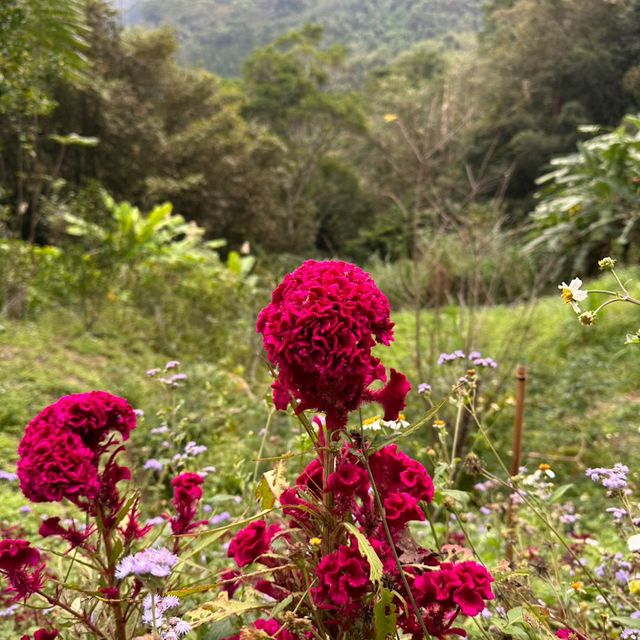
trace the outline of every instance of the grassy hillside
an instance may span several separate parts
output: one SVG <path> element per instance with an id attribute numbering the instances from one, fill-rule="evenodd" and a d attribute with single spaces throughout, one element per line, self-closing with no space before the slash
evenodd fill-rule
<path id="1" fill-rule="evenodd" d="M 585 465 L 627 459 L 629 451 L 640 445 L 640 387 L 640 348 L 623 345 L 625 334 L 639 328 L 637 309 L 622 304 L 609 308 L 594 327 L 584 328 L 556 295 L 528 307 L 501 306 L 482 310 L 473 317 L 456 307 L 442 310 L 438 321 L 432 312 L 422 312 L 424 381 L 416 375 L 415 316 L 407 311 L 394 313 L 397 337 L 391 348 L 378 349 L 384 364 L 405 371 L 414 385 L 407 411 L 409 419 L 418 419 L 425 410 L 422 400 L 415 391 L 419 382 L 430 382 L 434 386 L 433 399 L 440 400 L 467 366 L 460 361 L 441 368 L 434 363 L 440 350 L 477 349 L 499 361 L 497 370 L 480 370 L 480 393 L 485 397 L 487 422 L 503 451 L 508 455 L 513 411 L 514 369 L 519 361 L 529 368 L 525 448 L 532 462 L 543 459 L 565 465 L 567 474 L 579 473 Z M 145 371 L 181 354 L 155 354 L 144 340 L 132 338 L 116 328 L 96 336 L 88 334 L 72 315 L 44 315 L 36 322 L 3 321 L 0 339 L 0 451 L 4 463 L 0 468 L 10 471 L 15 455 L 15 445 L 25 423 L 42 407 L 64 394 L 99 388 L 126 396 L 133 405 L 146 411 L 145 428 L 157 426 L 156 411 L 166 403 L 166 395 L 155 379 L 146 378 Z M 210 445 L 209 463 L 226 465 L 231 470 L 239 459 L 252 460 L 267 413 L 262 400 L 270 382 L 260 362 L 253 377 L 239 366 L 232 371 L 183 353 L 183 370 L 190 378 L 177 395 L 184 404 L 187 436 Z M 415 436 L 419 447 L 426 445 L 430 437 L 429 428 Z M 287 437 L 286 418 L 276 421 L 276 431 Z M 429 335 L 437 335 L 437 348 L 431 356 Z M 471 320 L 474 336 L 467 345 L 464 338 Z M 232 457 L 224 447 L 230 443 L 235 449 Z M 606 278 L 597 285 L 607 287 Z"/>
<path id="2" fill-rule="evenodd" d="M 123 12 L 128 24 L 169 25 L 175 29 L 182 48 L 183 61 L 193 65 L 202 66 L 225 76 L 239 75 L 244 58 L 255 48 L 294 28 L 309 22 L 325 27 L 328 42 L 345 45 L 361 62 L 369 64 L 384 63 L 416 42 L 476 30 L 479 25 L 481 0 L 197 0 L 142 0 Z"/>

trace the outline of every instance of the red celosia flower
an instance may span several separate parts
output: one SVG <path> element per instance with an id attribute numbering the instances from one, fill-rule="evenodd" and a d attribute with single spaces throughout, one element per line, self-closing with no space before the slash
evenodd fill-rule
<path id="1" fill-rule="evenodd" d="M 338 261 L 307 261 L 292 273 L 287 275 L 273 293 L 271 303 L 260 312 L 256 330 L 263 335 L 263 341 L 270 361 L 278 367 L 278 379 L 274 386 L 274 401 L 278 409 L 285 409 L 292 395 L 298 402 L 297 411 L 313 408 L 326 413 L 328 428 L 335 429 L 344 427 L 349 413 L 365 402 L 374 400 L 383 402 L 388 420 L 397 418 L 398 407 L 403 407 L 408 384 L 402 374 L 394 373 L 390 387 L 372 393 L 368 388 L 375 380 L 385 381 L 385 369 L 371 353 L 376 342 L 387 345 L 393 340 L 389 302 L 370 276 L 355 265 Z"/>
<path id="2" fill-rule="evenodd" d="M 254 622 L 254 628 L 265 632 L 270 638 L 274 638 L 277 640 L 298 640 L 298 636 L 284 628 L 284 626 L 272 617 L 271 619 L 259 619 Z"/>
<path id="3" fill-rule="evenodd" d="M 93 391 L 86 393 L 76 394 L 62 397 L 55 403 L 47 407 L 31 421 L 25 433 L 23 441 L 26 445 L 30 439 L 30 428 L 39 422 L 43 422 L 65 428 L 79 435 L 86 446 L 95 451 L 110 433 L 120 433 L 123 440 L 127 440 L 131 432 L 136 426 L 136 416 L 131 406 L 124 399 L 102 391 Z"/>
<path id="4" fill-rule="evenodd" d="M 424 611 L 423 618 L 428 632 L 438 638 L 451 634 L 466 635 L 461 629 L 451 627 L 459 613 L 468 616 L 477 616 L 485 607 L 485 601 L 494 599 L 491 584 L 494 580 L 485 567 L 474 562 L 464 562 L 462 563 L 441 563 L 437 571 L 428 571 L 415 579 L 412 590 L 417 603 Z"/>
<path id="5" fill-rule="evenodd" d="M 404 492 L 419 500 L 430 502 L 433 498 L 434 492 L 433 482 L 426 470 L 420 463 L 398 450 L 396 444 L 383 447 L 369 458 L 370 465 L 377 489 L 382 495 L 398 492 Z"/>
<path id="6" fill-rule="evenodd" d="M 31 594 L 41 589 L 42 585 L 42 575 L 45 564 L 40 562 L 40 552 L 30 545 L 29 541 L 18 539 L 6 539 L 0 541 L 0 570 L 8 579 L 10 591 L 15 593 L 14 600 L 20 600 L 28 598 Z"/>
<path id="7" fill-rule="evenodd" d="M 269 551 L 272 538 L 280 528 L 277 524 L 268 527 L 264 521 L 260 520 L 252 523 L 243 529 L 239 531 L 229 544 L 227 556 L 234 558 L 238 566 L 242 567 L 255 561 L 261 556 Z"/>
<path id="8" fill-rule="evenodd" d="M 409 521 L 425 521 L 425 514 L 419 506 L 418 499 L 404 492 L 389 493 L 384 499 L 384 508 L 387 521 L 391 529 L 399 530 L 405 526 Z"/>
<path id="9" fill-rule="evenodd" d="M 372 400 L 381 404 L 384 409 L 384 420 L 396 420 L 400 412 L 406 407 L 406 397 L 411 388 L 410 384 L 406 377 L 391 367 L 390 372 L 390 380 L 382 389 L 371 392 L 370 396 Z"/>
<path id="10" fill-rule="evenodd" d="M 33 640 L 54 640 L 59 637 L 59 632 L 55 630 L 49 631 L 43 629 L 39 629 L 34 633 Z M 30 636 L 26 635 L 21 636 L 21 640 L 31 640 Z"/>
<path id="11" fill-rule="evenodd" d="M 172 483 L 174 493 L 173 502 L 177 514 L 171 521 L 171 528 L 173 533 L 177 535 L 187 533 L 207 521 L 192 522 L 197 512 L 199 502 L 202 497 L 203 493 L 201 486 L 203 483 L 203 477 L 198 474 L 194 473 L 185 472 L 173 478 Z"/>
<path id="12" fill-rule="evenodd" d="M 292 519 L 289 526 L 296 527 L 311 527 L 311 521 L 312 515 L 318 510 L 315 506 L 299 497 L 297 487 L 291 487 L 284 490 L 279 497 L 279 501 L 282 507 L 283 513 Z"/>
<path id="13" fill-rule="evenodd" d="M 369 488 L 369 482 L 368 475 L 365 469 L 353 463 L 347 462 L 342 462 L 335 471 L 328 476 L 326 490 L 338 494 L 343 494 L 349 497 L 356 496 L 362 499 L 366 498 Z"/>
<path id="14" fill-rule="evenodd" d="M 296 480 L 296 485 L 303 487 L 308 491 L 319 497 L 322 493 L 323 481 L 323 466 L 319 459 L 315 458 L 306 467 Z"/>
<path id="15" fill-rule="evenodd" d="M 119 449 L 113 451 L 103 473 L 99 472 L 100 456 L 115 443 L 111 435 L 118 433 L 125 441 L 136 425 L 134 411 L 125 400 L 101 391 L 65 396 L 39 413 L 28 425 L 19 446 L 18 474 L 22 490 L 26 497 L 35 502 L 61 501 L 65 497 L 87 511 L 93 510 L 93 501 L 99 502 L 104 513 L 119 509 L 120 498 L 115 486 L 119 481 L 130 477 L 129 470 L 116 464 L 114 458 Z"/>
<path id="16" fill-rule="evenodd" d="M 586 638 L 581 634 L 569 628 L 563 628 L 556 631 L 555 635 L 559 638 L 566 640 L 586 640 Z"/>
<path id="17" fill-rule="evenodd" d="M 241 573 L 234 570 L 226 570 L 220 574 L 221 590 L 226 592 L 231 599 L 239 587 L 241 582 Z"/>
<path id="18" fill-rule="evenodd" d="M 135 540 L 144 538 L 149 531 L 153 528 L 153 524 L 142 525 L 139 520 L 140 516 L 139 507 L 139 501 L 137 500 L 131 508 L 127 517 L 127 523 L 125 527 L 120 527 L 119 529 L 123 536 L 126 543 L 130 543 Z"/>
<path id="19" fill-rule="evenodd" d="M 61 517 L 51 517 L 42 521 L 39 530 L 39 534 L 44 537 L 58 536 L 70 543 L 72 549 L 79 546 L 83 545 L 89 536 L 96 530 L 91 527 L 87 527 L 81 530 L 76 527 L 75 522 L 68 528 L 66 528 L 60 524 Z"/>
<path id="20" fill-rule="evenodd" d="M 97 497 L 100 487 L 97 468 L 94 463 L 94 452 L 86 446 L 78 435 L 60 426 L 38 421 L 30 424 L 20 445 L 20 458 L 18 462 L 17 469 L 21 489 L 26 497 L 33 502 L 58 502 L 65 498 L 81 506 Z"/>
<path id="21" fill-rule="evenodd" d="M 342 615 L 349 615 L 360 609 L 362 597 L 372 588 L 369 577 L 370 570 L 368 562 L 360 553 L 356 547 L 340 546 L 338 550 L 323 557 L 316 568 L 316 573 L 318 585 L 311 589 L 313 601 L 321 609 L 332 610 L 338 612 Z"/>

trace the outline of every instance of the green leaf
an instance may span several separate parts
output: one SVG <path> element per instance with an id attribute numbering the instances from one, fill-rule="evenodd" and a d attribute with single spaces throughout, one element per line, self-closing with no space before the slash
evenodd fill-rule
<path id="1" fill-rule="evenodd" d="M 376 640 L 385 640 L 389 637 L 394 637 L 396 630 L 396 611 L 393 602 L 393 595 L 388 589 L 383 589 L 381 593 L 381 597 L 379 601 L 374 604 L 374 624 L 376 636 Z"/>
<path id="2" fill-rule="evenodd" d="M 287 486 L 285 474 L 285 468 L 283 462 L 279 461 L 273 469 L 264 473 L 262 478 L 256 490 L 256 496 L 261 503 L 262 509 L 272 509 L 276 501 Z"/>
<path id="3" fill-rule="evenodd" d="M 365 536 L 351 523 L 342 523 L 349 533 L 355 536 L 357 541 L 359 550 L 362 556 L 368 561 L 370 568 L 370 580 L 374 583 L 380 582 L 383 572 L 383 567 L 382 562 Z"/>

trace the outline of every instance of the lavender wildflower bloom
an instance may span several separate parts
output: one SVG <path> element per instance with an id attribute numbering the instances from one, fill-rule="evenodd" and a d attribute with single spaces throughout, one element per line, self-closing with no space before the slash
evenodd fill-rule
<path id="1" fill-rule="evenodd" d="M 169 429 L 168 425 L 164 424 L 159 427 L 158 427 L 151 429 L 151 434 L 158 435 L 164 434 L 168 432 L 170 430 Z"/>
<path id="2" fill-rule="evenodd" d="M 585 475 L 593 481 L 598 482 L 607 489 L 613 491 L 625 489 L 627 485 L 627 476 L 629 469 L 625 464 L 616 463 L 612 469 L 604 468 L 590 468 L 586 470 Z"/>
<path id="3" fill-rule="evenodd" d="M 209 504 L 206 504 L 202 505 L 202 511 L 205 513 L 211 513 L 213 509 L 213 507 Z"/>
<path id="4" fill-rule="evenodd" d="M 640 640 L 640 629 L 626 629 L 622 631 L 620 636 L 620 640 Z"/>
<path id="5" fill-rule="evenodd" d="M 137 418 L 143 418 L 145 414 L 143 409 L 134 409 L 134 414 L 135 414 Z"/>
<path id="6" fill-rule="evenodd" d="M 14 605 L 11 605 L 6 608 L 0 610 L 0 618 L 5 618 L 13 616 L 18 610 L 20 605 L 16 604 L 12 604 Z"/>
<path id="7" fill-rule="evenodd" d="M 13 482 L 17 480 L 17 478 L 18 478 L 16 474 L 11 472 L 7 472 L 3 470 L 0 470 L 0 480 L 5 480 L 9 482 Z"/>
<path id="8" fill-rule="evenodd" d="M 146 375 L 149 377 L 153 377 L 157 375 L 161 370 L 158 368 L 153 368 L 146 371 Z"/>
<path id="9" fill-rule="evenodd" d="M 176 360 L 172 360 L 168 362 L 167 362 L 164 369 L 166 371 L 177 368 L 180 366 L 180 362 Z"/>
<path id="10" fill-rule="evenodd" d="M 425 393 L 430 393 L 432 389 L 431 385 L 427 383 L 420 383 L 418 386 L 418 393 L 422 395 L 427 394 Z"/>
<path id="11" fill-rule="evenodd" d="M 189 441 L 185 447 L 185 454 L 188 456 L 195 457 L 207 451 L 207 447 L 204 445 L 198 445 L 193 441 Z"/>
<path id="12" fill-rule="evenodd" d="M 19 511 L 21 514 L 25 514 L 25 515 L 32 512 L 32 508 L 30 506 L 26 505 L 20 507 Z"/>
<path id="13" fill-rule="evenodd" d="M 154 458 L 152 458 L 146 461 L 143 468 L 146 470 L 160 471 L 163 469 L 164 465 L 162 462 Z"/>
<path id="14" fill-rule="evenodd" d="M 179 382 L 185 381 L 189 378 L 186 374 L 181 373 L 172 375 L 168 378 L 163 377 L 158 379 L 160 382 L 171 388 L 177 388 L 180 386 Z"/>
<path id="15" fill-rule="evenodd" d="M 627 510 L 617 507 L 611 507 L 606 509 L 606 512 L 611 513 L 615 521 L 620 521 L 627 516 Z"/>
<path id="16" fill-rule="evenodd" d="M 449 362 L 459 359 L 463 359 L 466 357 L 463 351 L 457 350 L 451 353 L 444 353 L 446 352 L 441 353 L 438 359 L 437 364 L 439 365 L 443 365 Z"/>
<path id="17" fill-rule="evenodd" d="M 164 614 L 169 610 L 180 606 L 180 599 L 175 596 L 169 596 L 163 597 L 156 594 L 148 594 L 143 601 L 143 614 L 142 618 L 144 623 L 150 626 L 160 627 L 164 625 Z"/>
<path id="18" fill-rule="evenodd" d="M 156 516 L 158 517 L 151 518 L 146 521 L 146 525 L 150 525 L 155 526 L 163 524 L 168 521 L 167 520 L 167 519 L 161 516 Z"/>
<path id="19" fill-rule="evenodd" d="M 633 619 L 640 619 L 640 611 L 635 611 L 631 613 L 630 616 Z"/>
<path id="20" fill-rule="evenodd" d="M 213 516 L 210 520 L 210 524 L 214 526 L 231 519 L 231 516 L 229 512 L 222 512 L 219 514 L 217 514 Z"/>
<path id="21" fill-rule="evenodd" d="M 191 625 L 185 621 L 181 619 L 176 617 L 169 618 L 169 624 L 172 628 L 173 632 L 178 636 L 176 637 L 181 637 L 187 634 L 191 631 Z"/>
<path id="22" fill-rule="evenodd" d="M 485 358 L 479 358 L 472 360 L 473 364 L 478 367 L 487 368 L 491 368 L 495 369 L 498 365 L 492 358 L 489 357 Z"/>
<path id="23" fill-rule="evenodd" d="M 118 579 L 122 579 L 130 575 L 140 576 L 167 577 L 171 572 L 173 568 L 178 561 L 178 557 L 165 548 L 150 548 L 136 554 L 125 557 L 117 566 L 115 575 Z"/>

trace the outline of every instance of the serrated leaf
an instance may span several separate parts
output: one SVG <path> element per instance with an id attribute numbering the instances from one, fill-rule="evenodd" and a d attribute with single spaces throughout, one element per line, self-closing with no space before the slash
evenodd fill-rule
<path id="1" fill-rule="evenodd" d="M 379 601 L 374 604 L 374 623 L 376 636 L 376 640 L 385 640 L 390 636 L 395 636 L 397 623 L 395 606 L 393 603 L 393 595 L 388 589 L 383 589 L 381 593 L 381 597 Z"/>
<path id="2" fill-rule="evenodd" d="M 369 542 L 363 534 L 351 523 L 342 523 L 345 528 L 356 538 L 361 555 L 368 561 L 370 568 L 370 580 L 374 583 L 380 582 L 382 578 L 383 570 L 382 562 Z"/>

